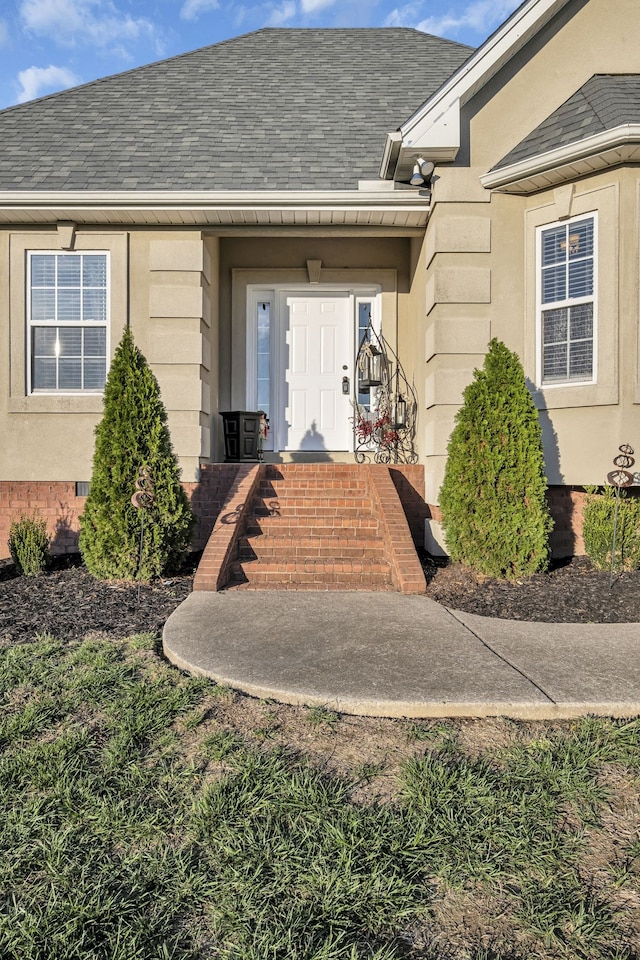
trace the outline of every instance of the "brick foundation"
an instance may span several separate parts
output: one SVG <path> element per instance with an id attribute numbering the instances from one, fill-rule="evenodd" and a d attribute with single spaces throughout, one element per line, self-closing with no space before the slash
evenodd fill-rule
<path id="1" fill-rule="evenodd" d="M 46 519 L 51 542 L 51 552 L 55 554 L 74 553 L 78 548 L 79 518 L 83 511 L 86 498 L 75 496 L 75 482 L 27 481 L 0 481 L 0 560 L 9 556 L 7 541 L 11 522 L 22 514 L 31 515 L 36 511 Z M 197 518 L 197 524 L 193 539 L 194 549 L 202 549 L 207 542 L 219 514 L 238 473 L 239 464 L 207 464 L 202 467 L 200 481 L 184 484 Z M 580 487 L 551 486 L 548 491 L 548 501 L 555 526 L 551 538 L 552 556 L 559 557 L 584 554 L 582 531 L 583 511 L 586 495 Z M 424 465 L 390 465 L 390 474 L 401 502 L 416 547 L 423 547 L 424 519 L 441 520 L 439 506 L 426 503 L 424 499 Z M 318 465 L 308 464 L 310 471 Z"/>
<path id="2" fill-rule="evenodd" d="M 8 539 L 11 522 L 24 514 L 30 516 L 36 513 L 45 518 L 49 535 L 51 539 L 50 550 L 53 555 L 78 552 L 79 518 L 84 509 L 86 498 L 75 496 L 75 483 L 71 481 L 59 482 L 37 481 L 0 481 L 0 560 L 9 557 Z M 194 549 L 201 549 L 205 546 L 238 471 L 238 464 L 207 464 L 201 468 L 200 481 L 183 484 L 198 519 L 192 542 Z"/>

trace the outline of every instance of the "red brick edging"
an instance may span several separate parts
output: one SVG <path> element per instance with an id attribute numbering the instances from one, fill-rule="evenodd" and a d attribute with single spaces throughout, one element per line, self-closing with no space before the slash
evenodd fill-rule
<path id="1" fill-rule="evenodd" d="M 408 523 L 388 466 L 371 465 L 368 470 L 370 492 L 379 520 L 380 532 L 383 537 L 391 568 L 393 585 L 403 594 L 419 594 L 426 592 L 426 582 L 424 573 L 414 545 Z"/>
<path id="2" fill-rule="evenodd" d="M 231 565 L 238 557 L 238 542 L 246 526 L 247 519 L 253 507 L 253 497 L 257 490 L 265 467 L 261 465 L 241 465 L 207 543 L 195 576 L 193 590 L 219 591 L 229 582 Z"/>

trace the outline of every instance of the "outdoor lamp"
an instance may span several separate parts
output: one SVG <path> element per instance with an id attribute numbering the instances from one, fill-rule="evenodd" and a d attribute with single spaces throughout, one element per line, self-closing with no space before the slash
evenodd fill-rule
<path id="1" fill-rule="evenodd" d="M 396 398 L 393 409 L 393 415 L 392 419 L 395 428 L 405 428 L 407 425 L 407 401 L 401 395 Z"/>
<path id="2" fill-rule="evenodd" d="M 360 358 L 359 367 L 361 372 L 359 378 L 359 391 L 364 393 L 369 392 L 370 387 L 378 386 L 382 384 L 382 353 L 373 343 L 367 343 Z"/>
<path id="3" fill-rule="evenodd" d="M 431 161 L 427 161 L 423 158 L 419 156 L 417 163 L 420 172 L 425 181 L 429 180 L 433 173 L 435 168 L 435 164 Z"/>
<path id="4" fill-rule="evenodd" d="M 424 178 L 421 173 L 419 164 L 415 163 L 413 168 L 413 172 L 412 176 L 410 180 L 410 184 L 414 186 L 421 186 L 424 182 Z"/>

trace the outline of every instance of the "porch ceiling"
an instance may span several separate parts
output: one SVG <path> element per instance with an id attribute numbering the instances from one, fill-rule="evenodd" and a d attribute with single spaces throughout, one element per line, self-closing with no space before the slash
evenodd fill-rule
<path id="1" fill-rule="evenodd" d="M 0 224 L 38 224 L 69 220 L 82 224 L 194 225 L 213 228 L 244 227 L 370 227 L 397 230 L 421 230 L 426 224 L 430 208 L 430 194 L 413 190 L 388 192 L 359 190 L 355 191 L 297 192 L 138 192 L 60 192 L 24 191 L 0 192 Z"/>

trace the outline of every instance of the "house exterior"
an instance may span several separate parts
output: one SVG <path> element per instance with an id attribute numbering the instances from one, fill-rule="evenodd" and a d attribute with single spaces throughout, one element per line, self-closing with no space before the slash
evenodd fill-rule
<path id="1" fill-rule="evenodd" d="M 448 440 L 463 391 L 495 335 L 519 353 L 540 412 L 558 552 L 579 552 L 579 504 L 582 485 L 604 482 L 620 443 L 638 444 L 640 149 L 640 11 L 635 0 L 527 0 L 478 51 L 408 29 L 300 30 L 268 29 L 2 111 L 0 124 L 0 556 L 11 516 L 39 505 L 57 524 L 58 548 L 72 548 L 91 468 L 94 428 L 102 409 L 101 392 L 110 358 L 127 324 L 158 377 L 184 482 L 206 514 L 207 490 L 226 489 L 221 411 L 265 409 L 271 421 L 267 460 L 353 461 L 353 401 L 358 341 L 369 317 L 398 357 L 417 398 L 416 465 L 406 474 L 435 522 Z"/>

